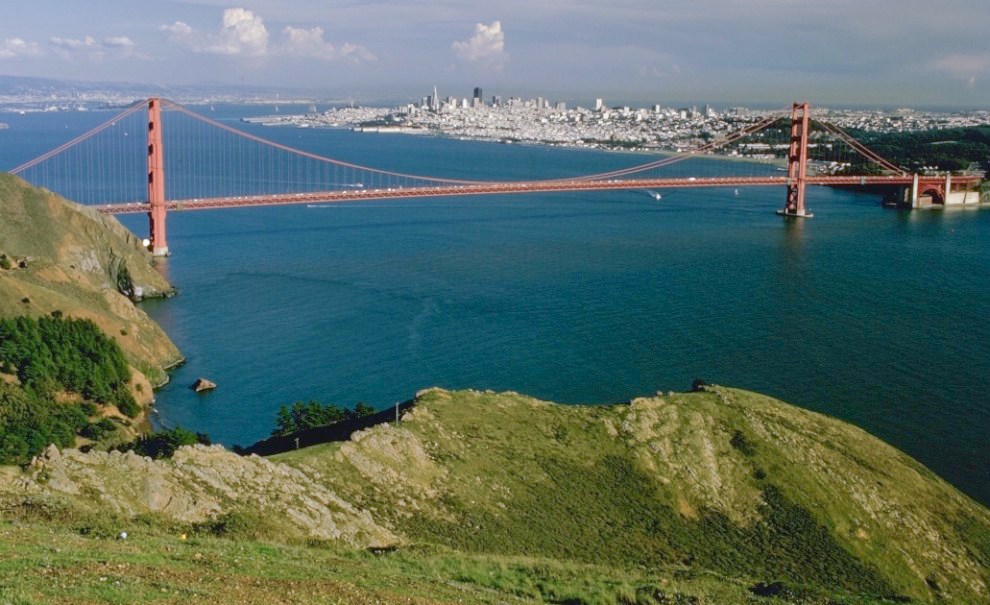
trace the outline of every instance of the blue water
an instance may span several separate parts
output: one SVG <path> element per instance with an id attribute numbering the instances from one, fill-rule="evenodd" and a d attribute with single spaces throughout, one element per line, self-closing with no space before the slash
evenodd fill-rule
<path id="1" fill-rule="evenodd" d="M 566 403 L 615 402 L 661 390 L 686 390 L 694 378 L 755 390 L 853 422 L 912 455 L 982 503 L 990 503 L 990 212 L 982 210 L 896 212 L 881 208 L 873 195 L 819 188 L 808 190 L 814 220 L 785 222 L 773 214 L 785 193 L 771 189 L 670 191 L 659 202 L 640 192 L 584 193 L 380 202 L 312 208 L 303 206 L 169 214 L 169 244 L 174 254 L 160 266 L 181 293 L 176 299 L 143 303 L 189 359 L 158 394 L 159 423 L 203 430 L 225 444 L 247 444 L 268 434 L 278 405 L 309 398 L 351 406 L 359 400 L 380 408 L 408 398 L 425 386 L 511 390 Z M 406 171 L 461 176 L 532 178 L 584 173 L 638 163 L 642 156 L 339 131 L 264 129 L 265 135 L 350 161 Z M 16 150 L 5 143 L 21 124 L 0 134 L 0 169 L 41 144 L 30 136 Z M 196 396 L 186 387 L 201 375 L 221 385 L 208 396 Z M 123 223 L 141 235 L 147 228 L 144 216 L 127 216 Z M 41 121 L 52 116 L 22 116 L 38 132 L 55 138 Z"/>

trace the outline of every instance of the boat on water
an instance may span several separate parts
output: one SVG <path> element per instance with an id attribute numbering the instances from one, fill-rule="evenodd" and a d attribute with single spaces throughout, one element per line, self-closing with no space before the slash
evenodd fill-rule
<path id="1" fill-rule="evenodd" d="M 7 129 L 9 128 L 9 125 L 7 123 L 1 122 L 0 123 L 0 130 Z"/>

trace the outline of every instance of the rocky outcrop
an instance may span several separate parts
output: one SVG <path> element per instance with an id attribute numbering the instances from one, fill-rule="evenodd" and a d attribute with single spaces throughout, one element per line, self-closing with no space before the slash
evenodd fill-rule
<path id="1" fill-rule="evenodd" d="M 194 446 L 180 448 L 171 460 L 153 460 L 133 453 L 61 451 L 51 445 L 42 455 L 36 458 L 9 494 L 50 494 L 70 496 L 78 504 L 129 516 L 154 512 L 176 521 L 191 523 L 207 522 L 234 510 L 249 510 L 284 523 L 287 535 L 293 533 L 316 539 L 337 541 L 350 546 L 378 548 L 396 545 L 399 540 L 392 532 L 376 523 L 366 511 L 359 510 L 341 498 L 328 487 L 299 470 L 255 456 L 241 457 L 218 446 Z"/>
<path id="2" fill-rule="evenodd" d="M 198 393 L 211 390 L 217 388 L 217 384 L 205 378 L 199 377 L 190 387 L 191 389 Z"/>

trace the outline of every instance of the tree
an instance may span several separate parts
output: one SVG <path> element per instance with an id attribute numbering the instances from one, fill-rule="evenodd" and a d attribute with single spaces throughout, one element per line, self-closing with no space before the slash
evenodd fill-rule
<path id="1" fill-rule="evenodd" d="M 297 401 L 288 405 L 282 404 L 276 413 L 275 426 L 270 435 L 275 436 L 281 436 L 316 427 L 323 426 L 376 413 L 373 408 L 360 401 L 352 410 L 332 404 L 323 404 L 313 399 L 307 402 Z"/>
<path id="2" fill-rule="evenodd" d="M 354 413 L 355 417 L 362 417 L 372 415 L 376 413 L 376 410 L 372 407 L 368 405 L 363 402 L 358 402 L 354 408 Z"/>

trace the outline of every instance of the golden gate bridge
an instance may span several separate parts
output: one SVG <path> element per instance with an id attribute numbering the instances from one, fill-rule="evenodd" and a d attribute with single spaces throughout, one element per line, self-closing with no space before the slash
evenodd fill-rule
<path id="1" fill-rule="evenodd" d="M 898 201 L 914 208 L 926 202 L 940 204 L 961 193 L 964 203 L 980 197 L 974 190 L 980 179 L 974 176 L 919 176 L 890 163 L 834 125 L 812 118 L 808 103 L 794 103 L 790 108 L 768 114 L 690 150 L 625 168 L 589 174 L 538 180 L 478 180 L 409 174 L 342 161 L 272 141 L 212 119 L 171 101 L 154 98 L 136 103 L 107 122 L 10 171 L 28 181 L 108 214 L 147 213 L 149 217 L 149 247 L 155 255 L 167 255 L 166 218 L 169 211 L 413 198 L 575 191 L 650 190 L 681 188 L 779 186 L 786 189 L 785 203 L 777 214 L 798 219 L 812 217 L 804 202 L 807 185 L 881 187 L 894 191 Z M 765 150 L 782 154 L 777 163 L 739 162 L 717 163 L 725 174 L 711 174 L 715 163 L 696 160 L 737 156 L 747 160 Z M 184 118 L 184 126 L 164 128 L 163 114 Z"/>

